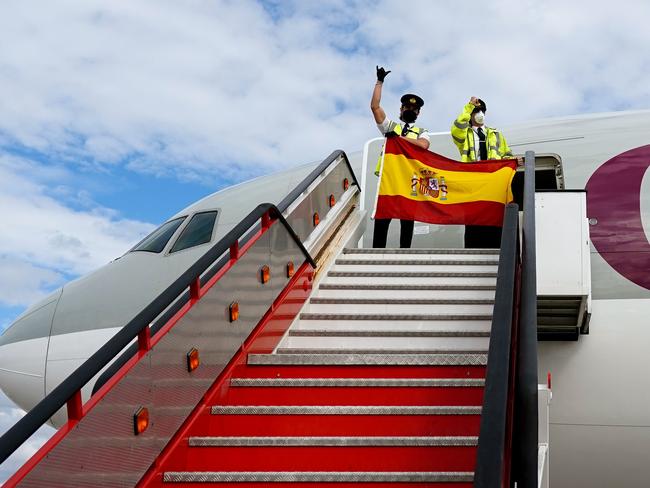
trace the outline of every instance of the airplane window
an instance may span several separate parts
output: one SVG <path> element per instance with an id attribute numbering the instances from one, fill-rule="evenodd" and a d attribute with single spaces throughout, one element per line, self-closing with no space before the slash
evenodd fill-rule
<path id="1" fill-rule="evenodd" d="M 171 253 L 192 247 L 209 242 L 211 239 L 213 229 L 217 214 L 216 210 L 211 212 L 204 212 L 195 214 L 180 235 L 170 250 Z"/>
<path id="2" fill-rule="evenodd" d="M 131 250 L 134 251 L 141 251 L 157 253 L 161 252 L 171 237 L 185 219 L 187 217 L 181 217 L 176 219 L 166 222 L 144 239 Z"/>

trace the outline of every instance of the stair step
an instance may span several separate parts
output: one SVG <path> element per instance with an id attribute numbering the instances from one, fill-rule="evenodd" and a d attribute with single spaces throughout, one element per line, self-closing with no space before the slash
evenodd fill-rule
<path id="1" fill-rule="evenodd" d="M 335 267 L 334 270 L 328 272 L 327 276 L 332 277 L 353 277 L 376 278 L 461 278 L 497 278 L 497 271 L 393 271 L 389 270 L 381 271 L 374 267 L 372 267 L 373 270 L 364 271 L 358 270 L 340 270 Z"/>
<path id="2" fill-rule="evenodd" d="M 327 355 L 388 355 L 393 356 L 413 354 L 414 355 L 441 355 L 450 353 L 450 349 L 446 348 L 440 348 L 434 349 L 430 348 L 414 349 L 416 348 L 393 349 L 380 348 L 378 349 L 365 349 L 361 348 L 357 349 L 319 348 L 290 348 L 277 348 L 277 355 L 306 355 L 310 354 Z M 458 355 L 487 354 L 489 348 L 485 347 L 478 347 L 474 348 L 468 348 L 461 350 L 457 350 L 453 349 L 453 353 Z"/>
<path id="3" fill-rule="evenodd" d="M 499 249 L 475 249 L 453 248 L 411 248 L 407 249 L 401 248 L 346 248 L 342 251 L 344 255 L 351 254 L 412 254 L 416 255 L 427 254 L 448 254 L 479 255 L 499 255 L 500 251 Z"/>
<path id="4" fill-rule="evenodd" d="M 367 314 L 387 314 L 391 315 L 406 314 L 468 314 L 472 315 L 481 314 L 492 314 L 494 308 L 494 304 L 483 304 L 479 303 L 462 305 L 454 304 L 422 303 L 423 304 L 411 303 L 387 303 L 383 304 L 379 303 L 351 303 L 309 303 L 305 309 L 305 313 Z"/>
<path id="5" fill-rule="evenodd" d="M 482 406 L 410 406 L 364 405 L 358 406 L 342 405 L 276 405 L 272 406 L 266 405 L 232 405 L 228 406 L 213 406 L 210 411 L 214 415 L 356 415 L 444 415 L 480 415 Z"/>
<path id="6" fill-rule="evenodd" d="M 243 405 L 260 406 L 276 405 L 293 406 L 317 405 L 326 406 L 346 405 L 351 406 L 395 406 L 406 405 L 413 406 L 422 405 L 445 406 L 481 406 L 483 399 L 483 388 L 438 387 L 376 387 L 372 388 L 360 387 L 304 387 L 300 388 L 292 387 L 277 387 L 273 388 L 263 387 L 233 388 L 228 390 L 227 395 L 213 400 L 214 405 L 230 405 L 239 406 Z"/>
<path id="7" fill-rule="evenodd" d="M 377 266 L 386 267 L 386 269 L 397 266 L 406 268 L 411 267 L 425 267 L 430 266 L 451 267 L 465 267 L 469 269 L 483 267 L 496 268 L 498 265 L 498 260 L 490 259 L 436 259 L 432 258 L 424 259 L 405 258 L 399 259 L 367 259 L 369 258 L 361 259 L 339 258 L 335 260 L 335 266 Z"/>
<path id="8" fill-rule="evenodd" d="M 354 337 L 346 336 L 286 336 L 277 348 L 277 353 L 296 353 L 300 354 L 317 353 L 336 353 L 340 352 L 347 353 L 351 352 L 360 353 L 366 352 L 371 353 L 413 353 L 427 352 L 432 353 L 451 352 L 487 352 L 489 345 L 489 337 L 429 336 L 420 336 L 416 342 L 411 335 L 385 337 L 379 336 L 358 336 Z"/>
<path id="9" fill-rule="evenodd" d="M 298 335 L 303 331 L 307 332 L 324 330 L 344 334 L 348 332 L 353 333 L 357 332 L 362 333 L 368 332 L 397 331 L 404 332 L 406 336 L 412 332 L 421 331 L 427 333 L 434 333 L 438 332 L 442 334 L 456 332 L 460 335 L 464 332 L 481 332 L 489 334 L 491 327 L 491 320 L 395 320 L 391 321 L 377 320 L 354 320 L 304 319 L 293 324 L 290 330 L 290 334 L 297 333 Z"/>
<path id="10" fill-rule="evenodd" d="M 372 287 L 370 286 L 364 287 L 360 285 L 330 285 L 322 284 L 312 295 L 313 299 L 336 299 L 352 297 L 356 299 L 373 299 L 380 300 L 384 299 L 403 300 L 415 300 L 419 299 L 434 300 L 484 300 L 493 301 L 495 296 L 495 289 L 489 289 L 440 289 L 440 286 L 435 289 L 420 289 L 412 287 L 395 288 Z"/>
<path id="11" fill-rule="evenodd" d="M 405 330 L 401 329 L 387 330 L 352 330 L 322 329 L 289 329 L 288 337 L 379 337 L 390 338 L 413 337 L 490 337 L 490 330 L 470 330 L 456 329 L 434 330 Z"/>
<path id="12" fill-rule="evenodd" d="M 415 298 L 356 298 L 347 298 L 343 297 L 332 298 L 314 297 L 309 300 L 309 304 L 369 304 L 392 305 L 494 305 L 494 299 L 451 299 Z"/>
<path id="13" fill-rule="evenodd" d="M 324 278 L 325 281 L 320 286 L 333 284 L 336 285 L 392 285 L 390 286 L 400 285 L 410 287 L 421 285 L 433 285 L 445 287 L 450 285 L 454 285 L 464 288 L 468 288 L 473 285 L 490 286 L 494 287 L 496 283 L 496 275 L 492 273 L 485 274 L 459 273 L 452 274 L 446 273 L 392 273 L 388 272 L 376 273 L 332 272 Z"/>
<path id="14" fill-rule="evenodd" d="M 481 378 L 291 378 L 273 377 L 271 378 L 231 378 L 230 383 L 231 387 L 417 387 L 484 387 L 486 381 Z"/>
<path id="15" fill-rule="evenodd" d="M 299 315 L 301 320 L 343 320 L 347 321 L 351 320 L 380 321 L 437 321 L 441 320 L 454 321 L 492 321 L 492 314 L 401 314 L 377 314 L 337 313 L 320 313 L 304 312 Z"/>
<path id="16" fill-rule="evenodd" d="M 347 411 L 335 412 L 323 411 L 323 409 L 302 411 L 294 411 L 279 410 L 283 407 L 270 407 L 278 410 L 253 410 L 258 413 L 247 414 L 237 410 L 233 414 L 228 411 L 212 415 L 204 415 L 194 424 L 192 434 L 204 436 L 368 436 L 478 436 L 480 429 L 480 406 L 469 406 L 467 411 L 459 412 L 459 407 L 442 407 L 437 411 L 415 411 L 414 414 L 404 413 L 406 407 L 402 407 L 399 414 L 392 415 L 384 411 L 392 407 L 385 407 L 381 412 L 361 411 L 351 413 Z M 283 413 L 266 413 L 276 411 Z"/>
<path id="17" fill-rule="evenodd" d="M 164 472 L 163 481 L 169 483 L 383 483 L 403 483 L 440 483 L 473 482 L 474 472 L 353 472 L 348 471 L 338 472 L 247 472 L 240 471 L 219 472 L 204 472 Z"/>
<path id="18" fill-rule="evenodd" d="M 334 437 L 314 436 L 288 437 L 236 437 L 232 436 L 224 437 L 203 437 L 195 436 L 188 439 L 189 446 L 194 447 L 267 447 L 271 446 L 334 447 L 441 447 L 476 446 L 478 442 L 478 436 L 448 436 L 442 437 L 432 436 L 428 437 L 402 436 L 338 436 Z"/>
<path id="19" fill-rule="evenodd" d="M 365 283 L 361 284 L 329 283 L 321 283 L 318 290 L 383 290 L 432 291 L 436 290 L 453 291 L 485 290 L 496 291 L 496 285 L 478 285 L 472 284 L 462 285 L 412 284 L 373 284 Z"/>
<path id="20" fill-rule="evenodd" d="M 357 354 L 351 353 L 339 354 L 295 354 L 248 354 L 248 364 L 255 365 L 392 365 L 411 366 L 416 365 L 455 366 L 485 366 L 487 362 L 487 354 L 462 354 L 458 353 L 450 354 L 390 354 L 386 353 L 378 354 Z"/>
<path id="21" fill-rule="evenodd" d="M 412 379 L 428 378 L 481 379 L 485 378 L 485 365 L 451 365 L 447 366 L 435 365 L 350 365 L 342 364 L 322 365 L 304 364 L 306 365 L 292 364 L 285 365 L 279 364 L 266 365 L 258 364 L 253 365 L 249 363 L 236 366 L 233 372 L 233 377 L 244 378 L 285 378 L 289 379 L 308 378 L 343 379 L 366 378 L 389 378 L 402 379 L 407 378 Z"/>

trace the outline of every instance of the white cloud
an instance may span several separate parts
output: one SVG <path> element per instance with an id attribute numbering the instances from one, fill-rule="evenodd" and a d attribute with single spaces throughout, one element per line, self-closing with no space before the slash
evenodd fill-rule
<path id="1" fill-rule="evenodd" d="M 84 191 L 72 197 L 56 183 L 67 180 L 66 172 L 25 159 L 0 154 L 0 203 L 3 237 L 0 241 L 0 305 L 28 305 L 64 282 L 66 276 L 84 274 L 123 254 L 136 240 L 153 228 L 151 224 L 119 217 L 114 210 L 98 207 Z M 65 198 L 82 205 L 83 209 L 75 209 L 65 204 Z M 54 187 L 53 197 L 49 195 L 50 186 Z"/>
<path id="2" fill-rule="evenodd" d="M 42 427 L 33 435 L 16 451 L 4 462 L 0 464 L 0 484 L 4 483 L 9 477 L 33 455 L 53 434 L 56 430 L 48 426 Z M 24 411 L 17 407 L 0 390 L 0 435 L 2 435 L 21 418 L 25 415 Z"/>
<path id="3" fill-rule="evenodd" d="M 36 266 L 24 261 L 13 258 L 0 257 L 0 305 L 17 306 L 23 306 L 37 301 L 53 289 L 64 284 L 64 276 L 53 270 Z M 0 334 L 7 324 L 0 323 Z"/>
<path id="4" fill-rule="evenodd" d="M 425 98 L 424 126 L 445 130 L 465 100 L 474 93 L 487 99 L 492 120 L 500 124 L 544 116 L 624 107 L 647 108 L 649 67 L 644 51 L 650 39 L 645 23 L 650 7 L 644 0 L 595 6 L 593 2 L 529 1 L 504 0 L 479 4 L 444 4 L 415 0 L 406 7 L 391 1 L 267 2 L 268 11 L 257 1 L 157 1 L 118 2 L 75 0 L 49 2 L 36 8 L 16 0 L 3 3 L 0 30 L 7 42 L 0 43 L 0 130 L 7 138 L 32 148 L 116 165 L 128 159 L 130 169 L 153 174 L 174 174 L 183 179 L 198 179 L 206 173 L 219 174 L 230 180 L 278 167 L 317 159 L 339 146 L 356 151 L 374 131 L 367 108 L 376 64 L 385 64 L 394 70 L 386 85 L 385 106 L 392 112 L 403 89 L 415 90 Z"/>

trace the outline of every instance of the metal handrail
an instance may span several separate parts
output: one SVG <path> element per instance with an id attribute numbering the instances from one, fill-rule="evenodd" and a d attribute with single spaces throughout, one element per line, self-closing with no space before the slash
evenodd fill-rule
<path id="1" fill-rule="evenodd" d="M 237 245 L 241 237 L 265 215 L 278 220 L 286 229 L 305 257 L 305 261 L 315 267 L 314 261 L 280 211 L 275 205 L 268 203 L 259 205 L 219 241 L 213 246 L 173 283 L 118 332 L 32 409 L 0 438 L 0 464 L 5 460 L 74 396 L 117 355 L 147 328 L 152 321 L 162 313 L 183 293 L 220 257 L 233 246 Z"/>
<path id="2" fill-rule="evenodd" d="M 535 152 L 527 151 L 525 155 L 525 173 L 522 233 L 522 281 L 517 374 L 515 388 L 515 434 L 513 446 L 514 460 L 514 477 L 520 488 L 537 488 L 538 484 L 537 474 L 538 452 L 538 401 L 537 314 L 536 268 L 535 205 Z"/>
<path id="3" fill-rule="evenodd" d="M 326 158 L 308 175 L 281 201 L 277 204 L 277 208 L 282 212 L 284 212 L 325 170 L 334 162 L 339 158 L 343 158 L 350 171 L 353 181 L 351 184 L 356 185 L 361 191 L 361 188 L 357 180 L 346 153 L 342 150 L 335 150 Z"/>
<path id="4" fill-rule="evenodd" d="M 327 157 L 313 170 L 287 195 L 275 206 L 283 214 L 288 207 L 308 189 L 325 170 L 340 158 L 345 162 L 353 179 L 353 184 L 361 190 L 346 153 L 342 150 L 335 150 Z M 96 393 L 137 351 L 137 344 L 132 344 L 100 375 L 93 386 L 92 394 Z M 189 291 L 179 296 L 176 300 L 151 326 L 151 336 L 155 335 L 167 322 L 172 316 L 182 308 L 189 299 Z M 211 267 L 201 278 L 201 285 L 206 283 L 230 260 L 227 255 L 214 263 Z M 253 228 L 240 239 L 240 245 L 245 244 L 254 234 L 257 229 Z"/>
<path id="5" fill-rule="evenodd" d="M 506 454 L 508 416 L 509 384 L 511 365 L 512 335 L 514 323 L 513 316 L 516 300 L 516 278 L 519 252 L 518 233 L 518 205 L 513 203 L 506 205 L 501 241 L 495 298 L 487 366 L 477 457 L 474 479 L 474 487 L 487 488 L 501 488 Z"/>

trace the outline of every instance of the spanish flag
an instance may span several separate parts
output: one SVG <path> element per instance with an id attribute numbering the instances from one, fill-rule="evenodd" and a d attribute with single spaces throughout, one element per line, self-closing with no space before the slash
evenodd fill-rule
<path id="1" fill-rule="evenodd" d="M 513 200 L 511 184 L 517 165 L 516 160 L 483 161 L 474 163 L 461 163 L 423 149 L 399 138 L 393 137 L 386 140 L 384 155 L 373 218 L 378 219 L 396 218 L 438 224 L 459 224 L 502 226 L 505 205 Z"/>

